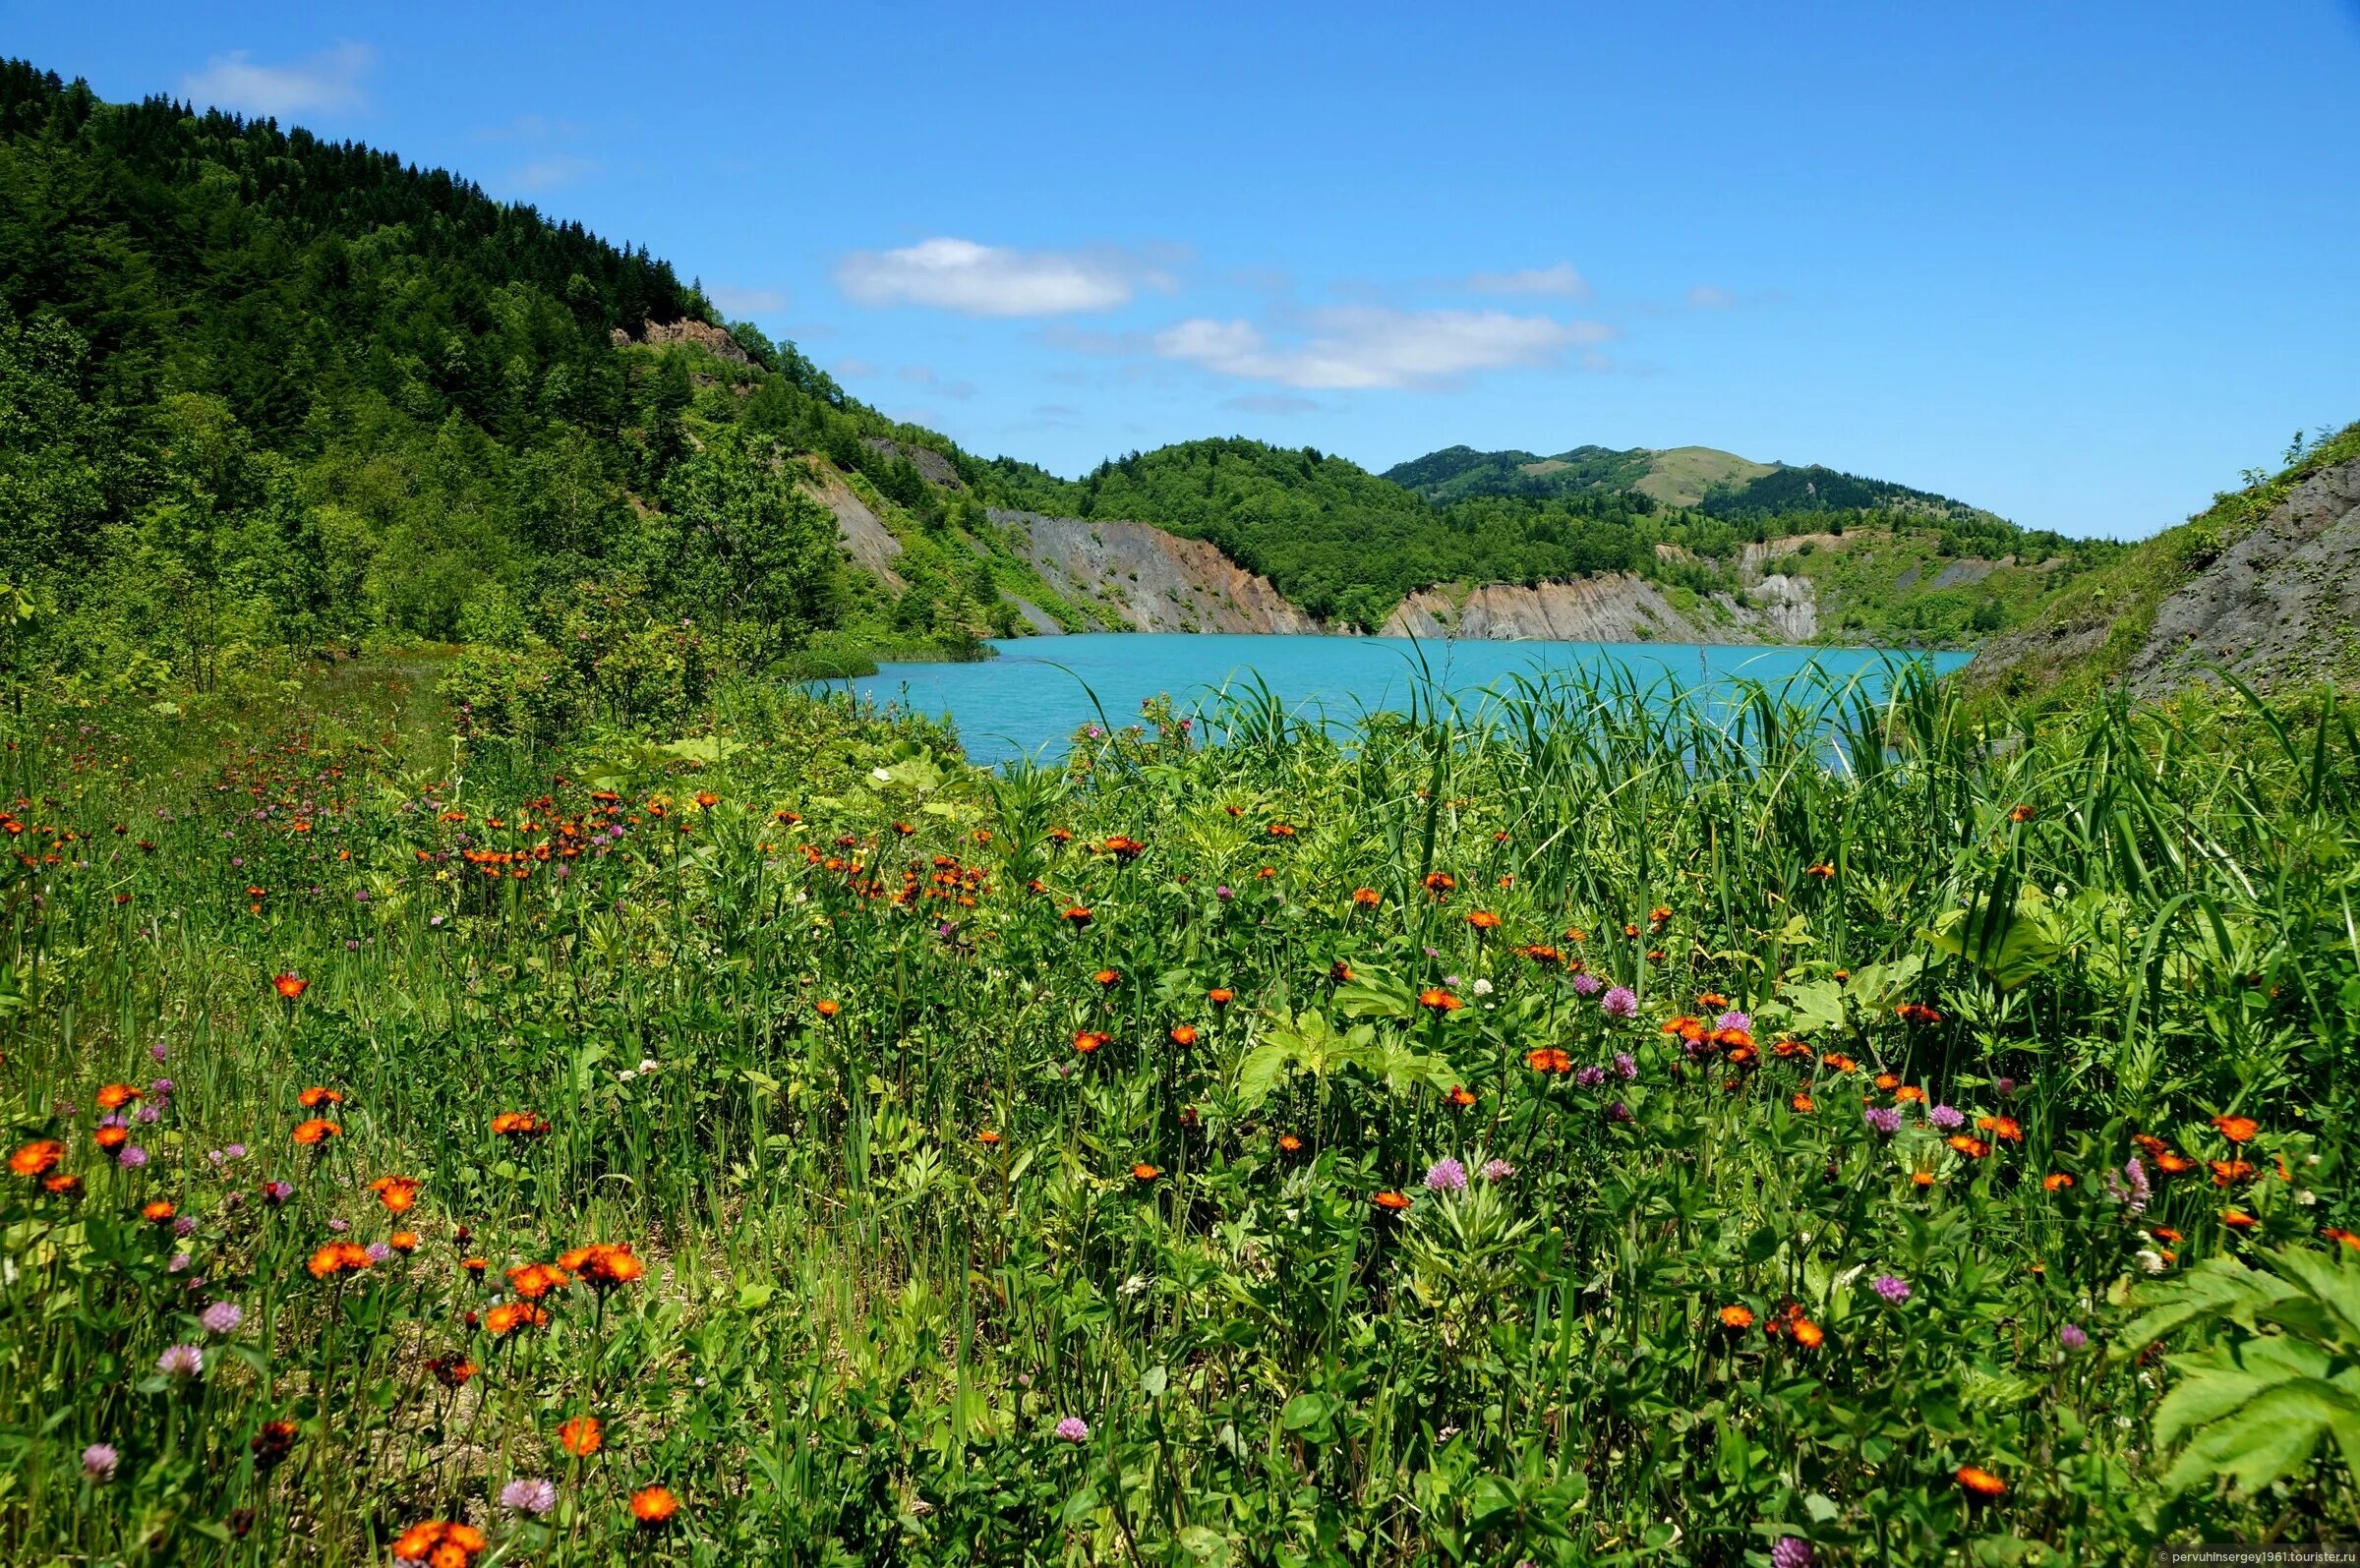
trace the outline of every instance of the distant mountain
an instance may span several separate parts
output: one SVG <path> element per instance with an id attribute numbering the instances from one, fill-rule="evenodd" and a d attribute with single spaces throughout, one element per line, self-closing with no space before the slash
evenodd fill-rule
<path id="1" fill-rule="evenodd" d="M 1382 476 L 1442 505 L 1480 494 L 1537 499 L 1621 493 L 1642 494 L 1663 504 L 1735 519 L 1817 510 L 1873 510 L 1914 512 L 1936 518 L 1990 517 L 1989 513 L 1936 494 L 1815 465 L 1762 463 L 1708 446 L 1617 449 L 1587 444 L 1546 457 L 1522 450 L 1481 451 L 1459 444 L 1394 466 Z"/>

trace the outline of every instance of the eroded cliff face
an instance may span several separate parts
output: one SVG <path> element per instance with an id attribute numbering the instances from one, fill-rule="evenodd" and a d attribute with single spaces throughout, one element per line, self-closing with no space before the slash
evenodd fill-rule
<path id="1" fill-rule="evenodd" d="M 1320 633 L 1328 629 L 1280 594 L 1267 578 L 1249 572 L 1208 542 L 1186 539 L 1138 523 L 1064 518 L 994 509 L 990 521 L 1015 533 L 1022 552 L 1047 582 L 1075 602 L 1100 606 L 1137 630 L 1150 632 Z"/>
<path id="2" fill-rule="evenodd" d="M 1410 595 L 1386 620 L 1381 635 L 1424 638 L 1541 639 L 1591 642 L 1680 642 L 1705 640 L 1691 620 L 1677 610 L 1654 584 L 1629 574 L 1613 574 L 1577 580 L 1534 585 L 1486 584 L 1459 595 L 1443 588 L 1424 589 Z"/>
<path id="3" fill-rule="evenodd" d="M 852 559 L 885 581 L 897 594 L 907 586 L 892 564 L 903 552 L 904 547 L 880 518 L 834 470 L 814 462 L 804 470 L 804 482 L 810 492 L 836 518 L 841 547 Z"/>
<path id="4" fill-rule="evenodd" d="M 2147 638 L 2132 660 L 2126 676 L 2133 691 L 2152 695 L 2211 675 L 2201 666 L 2215 663 L 2262 688 L 2330 678 L 2348 679 L 2360 667 L 2360 461 L 2324 469 L 2303 482 L 2253 530 L 2188 580 L 2158 607 Z"/>

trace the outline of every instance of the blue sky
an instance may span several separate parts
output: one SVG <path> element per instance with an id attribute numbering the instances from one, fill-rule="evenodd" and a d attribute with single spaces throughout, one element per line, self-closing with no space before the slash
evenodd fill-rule
<path id="1" fill-rule="evenodd" d="M 745 4 L 697 5 L 0 7 L 0 46 L 122 99 L 164 90 L 381 145 L 669 258 L 733 313 L 797 341 L 859 396 L 988 455 L 1007 451 L 1070 475 L 1122 450 L 1228 433 L 1335 451 L 1378 469 L 1440 446 L 1718 445 L 1763 460 L 1817 461 L 1955 494 L 2036 526 L 2136 537 L 2176 521 L 2307 429 L 2360 417 L 2360 208 L 2350 188 L 2360 144 L 2360 6 L 2349 0 L 1982 6 L 1698 4 L 1493 6 Z"/>

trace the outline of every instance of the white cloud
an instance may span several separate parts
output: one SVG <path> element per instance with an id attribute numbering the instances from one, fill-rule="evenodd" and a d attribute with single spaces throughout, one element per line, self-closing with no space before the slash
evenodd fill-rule
<path id="1" fill-rule="evenodd" d="M 1155 352 L 1226 375 L 1299 388 L 1391 388 L 1447 385 L 1478 372 L 1552 364 L 1569 349 L 1606 340 L 1614 334 L 1603 324 L 1495 312 L 1432 311 L 1412 312 L 1355 306 L 1312 313 L 1310 335 L 1297 344 L 1273 346 L 1253 323 L 1191 319 L 1155 335 Z"/>
<path id="2" fill-rule="evenodd" d="M 725 314 L 741 319 L 763 314 L 774 314 L 787 308 L 788 296 L 780 290 L 714 285 L 705 290 L 708 296 Z"/>
<path id="3" fill-rule="evenodd" d="M 836 361 L 831 367 L 833 374 L 842 378 L 861 378 L 872 377 L 880 374 L 880 367 L 856 356 L 847 356 Z"/>
<path id="4" fill-rule="evenodd" d="M 1548 296 L 1587 299 L 1593 292 L 1589 283 L 1567 262 L 1559 262 L 1552 266 L 1500 273 L 1476 273 L 1467 280 L 1467 287 L 1476 292 L 1505 295 Z"/>
<path id="5" fill-rule="evenodd" d="M 1699 285 L 1688 290 L 1686 302 L 1691 309 L 1728 309 L 1736 303 L 1734 295 L 1722 288 L 1709 285 Z"/>
<path id="6" fill-rule="evenodd" d="M 548 191 L 573 184 L 598 171 L 599 165 L 591 159 L 569 154 L 558 154 L 532 160 L 508 170 L 501 178 L 501 188 L 513 192 L 532 193 Z"/>
<path id="7" fill-rule="evenodd" d="M 1312 399 L 1284 393 L 1239 395 L 1223 400 L 1221 407 L 1244 412 L 1279 416 L 1296 415 L 1320 411 L 1323 405 Z"/>
<path id="8" fill-rule="evenodd" d="M 367 98 L 361 80 L 374 63 L 374 52 L 368 45 L 346 42 L 288 65 L 270 66 L 254 63 L 246 50 L 211 56 L 204 70 L 183 78 L 182 89 L 192 101 L 263 117 L 285 117 L 311 112 L 339 112 L 364 107 Z"/>
<path id="9" fill-rule="evenodd" d="M 856 252 L 844 258 L 835 273 L 840 287 L 855 301 L 869 306 L 921 305 L 984 317 L 1038 317 L 1103 311 L 1127 303 L 1141 286 L 1169 287 L 1170 278 L 1119 251 L 1031 252 L 988 246 L 957 238 L 931 238 L 909 247 L 883 252 Z"/>

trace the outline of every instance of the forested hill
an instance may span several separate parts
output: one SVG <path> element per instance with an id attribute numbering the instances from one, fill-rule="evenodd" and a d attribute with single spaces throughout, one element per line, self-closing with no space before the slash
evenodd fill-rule
<path id="1" fill-rule="evenodd" d="M 1809 585 L 1815 636 L 1953 644 L 2016 622 L 2099 552 L 1913 492 L 1692 448 L 1647 454 L 1585 448 L 1544 460 L 1547 494 L 1483 479 L 1515 454 L 1446 452 L 1411 466 L 1412 490 L 1334 455 L 1233 438 L 1188 442 L 1111 461 L 1072 482 L 1009 457 L 986 462 L 858 403 L 795 349 L 722 318 L 669 263 L 388 153 L 157 98 L 119 106 L 23 63 L 0 64 L 0 663 L 59 678 L 151 690 L 206 682 L 259 649 L 295 654 L 408 639 L 461 640 L 489 652 L 466 689 L 478 708 L 690 701 L 700 671 L 719 664 L 824 668 L 870 653 L 972 654 L 983 634 L 1139 624 L 1121 581 L 1069 572 L 1015 511 L 1145 523 L 1212 544 L 1327 625 L 1377 627 L 1418 590 L 1624 575 L 1707 628 L 1738 623 L 1765 573 Z"/>
<path id="2" fill-rule="evenodd" d="M 1991 514 L 1946 496 L 1882 480 L 1867 479 L 1822 466 L 1757 462 L 1733 453 L 1703 446 L 1618 449 L 1586 444 L 1548 457 L 1521 450 L 1481 451 L 1458 444 L 1392 467 L 1383 477 L 1441 504 L 1478 494 L 1545 498 L 1635 491 L 1670 505 L 1688 506 L 1723 517 L 1771 516 L 1810 510 L 1911 512 L 1937 519 L 1990 518 Z"/>
<path id="3" fill-rule="evenodd" d="M 863 408 L 798 353 L 741 325 L 723 332 L 709 304 L 666 263 L 384 152 L 158 99 L 119 106 L 20 62 L 0 64 L 0 568 L 27 610 L 7 647 L 64 670 L 200 681 L 237 650 L 501 632 L 524 651 L 560 640 L 591 662 L 775 655 L 839 627 L 951 647 L 990 629 L 988 563 L 968 552 L 907 610 L 839 561 L 835 520 L 802 494 L 789 460 L 812 453 L 932 521 L 949 509 L 907 454 L 948 442 Z M 655 646 L 649 632 L 686 616 L 700 647 Z"/>

